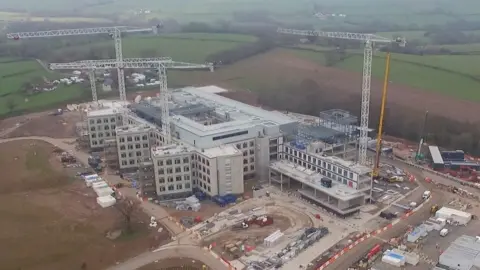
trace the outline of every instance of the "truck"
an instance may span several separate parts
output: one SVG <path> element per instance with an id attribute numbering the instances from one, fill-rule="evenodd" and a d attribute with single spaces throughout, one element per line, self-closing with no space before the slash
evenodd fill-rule
<path id="1" fill-rule="evenodd" d="M 422 197 L 424 200 L 428 199 L 431 195 L 431 191 L 428 190 L 424 192 L 422 196 Z"/>
<path id="2" fill-rule="evenodd" d="M 273 218 L 268 216 L 264 216 L 262 217 L 258 217 L 255 221 L 255 223 L 261 227 L 267 226 L 273 224 Z"/>

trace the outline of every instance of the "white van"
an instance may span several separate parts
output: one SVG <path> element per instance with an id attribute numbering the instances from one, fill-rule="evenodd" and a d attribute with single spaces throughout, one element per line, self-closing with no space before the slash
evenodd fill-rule
<path id="1" fill-rule="evenodd" d="M 444 237 L 445 236 L 449 233 L 449 230 L 446 228 L 442 229 L 440 232 L 440 236 Z"/>
<path id="2" fill-rule="evenodd" d="M 425 200 L 429 198 L 431 194 L 431 191 L 428 191 L 428 190 L 424 192 L 422 196 L 423 199 Z"/>

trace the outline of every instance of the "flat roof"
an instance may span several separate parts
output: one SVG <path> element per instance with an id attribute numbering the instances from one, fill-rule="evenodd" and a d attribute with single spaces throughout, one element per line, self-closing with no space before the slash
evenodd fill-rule
<path id="1" fill-rule="evenodd" d="M 210 93 L 215 94 L 228 92 L 228 90 L 212 85 L 208 86 L 200 87 L 197 87 L 197 89 L 203 91 L 207 93 Z"/>
<path id="2" fill-rule="evenodd" d="M 151 151 L 153 157 L 158 157 L 165 156 L 182 154 L 186 154 L 193 151 L 194 149 L 188 146 L 179 144 L 174 144 L 170 145 L 153 147 L 152 147 Z"/>
<path id="3" fill-rule="evenodd" d="M 326 177 L 314 171 L 301 166 L 299 166 L 292 162 L 286 160 L 282 160 L 272 163 L 270 166 L 270 168 L 277 171 L 287 175 L 292 178 L 305 184 L 317 190 L 319 190 L 333 197 L 338 198 L 342 200 L 349 200 L 364 196 L 363 192 L 357 190 L 349 187 L 334 180 L 332 180 L 332 187 L 328 188 L 321 185 L 321 179 Z"/>
<path id="4" fill-rule="evenodd" d="M 480 244 L 475 237 L 464 235 L 462 235 L 453 242 L 440 256 L 439 260 L 440 264 L 457 269 L 464 270 L 470 270 L 474 265 L 478 267 L 479 266 Z M 453 263 L 456 265 L 447 265 Z"/>
<path id="5" fill-rule="evenodd" d="M 433 163 L 438 164 L 444 164 L 444 162 L 438 147 L 436 146 L 429 146 L 429 150 L 432 157 Z"/>
<path id="6" fill-rule="evenodd" d="M 472 216 L 470 213 L 458 210 L 451 208 L 446 207 L 442 207 L 436 212 L 438 213 L 442 213 L 448 215 L 453 215 L 461 217 L 466 217 L 468 218 Z"/>
<path id="7" fill-rule="evenodd" d="M 92 102 L 84 104 L 88 107 L 87 110 L 87 116 L 95 117 L 96 116 L 101 116 L 112 115 L 117 113 L 121 111 L 125 106 L 129 104 L 129 102 L 125 102 L 114 100 L 99 100 L 97 104 L 97 102 Z"/>
<path id="8" fill-rule="evenodd" d="M 151 130 L 152 128 L 151 126 L 147 125 L 129 125 L 125 126 L 120 126 L 115 129 L 116 133 L 119 134 L 127 133 L 132 132 L 147 132 Z"/>
<path id="9" fill-rule="evenodd" d="M 230 156 L 242 153 L 241 151 L 237 149 L 232 145 L 221 145 L 221 146 L 205 149 L 203 151 L 199 151 L 201 154 L 206 156 L 210 158 L 212 158 L 220 156 Z"/>
<path id="10" fill-rule="evenodd" d="M 120 112 L 121 111 L 117 108 L 102 108 L 104 109 L 100 109 L 89 111 L 87 113 L 87 117 L 91 117 L 104 116 L 114 115 Z"/>

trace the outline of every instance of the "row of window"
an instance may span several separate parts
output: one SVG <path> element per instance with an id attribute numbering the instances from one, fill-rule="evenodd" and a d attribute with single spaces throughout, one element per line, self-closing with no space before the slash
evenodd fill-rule
<path id="1" fill-rule="evenodd" d="M 243 164 L 245 165 L 249 163 L 254 163 L 255 161 L 254 157 L 250 157 L 249 160 L 245 158 L 244 160 L 243 158 Z"/>
<path id="2" fill-rule="evenodd" d="M 116 126 L 115 124 L 111 124 L 113 125 L 96 126 L 98 127 L 92 126 L 90 127 L 90 131 L 94 132 L 98 130 L 99 131 L 106 130 L 104 131 L 109 130 L 115 130 Z"/>
<path id="3" fill-rule="evenodd" d="M 244 144 L 237 143 L 236 145 L 237 149 L 247 148 L 248 146 L 250 147 L 254 147 L 254 141 L 250 141 L 247 145 L 247 142 L 242 143 Z"/>
<path id="4" fill-rule="evenodd" d="M 299 151 L 293 149 L 288 147 L 286 147 L 286 153 L 293 156 L 295 159 L 295 157 L 307 162 L 308 163 L 315 166 L 319 166 L 328 170 L 334 173 L 342 176 L 349 179 L 353 179 L 354 175 L 353 173 L 339 166 L 337 166 L 325 161 L 311 156 Z"/>
<path id="5" fill-rule="evenodd" d="M 140 143 L 134 145 L 132 144 L 124 145 L 120 145 L 119 147 L 121 151 L 128 149 L 129 150 L 137 149 L 141 149 L 142 148 L 142 144 L 138 144 Z M 143 143 L 143 148 L 149 148 L 149 144 L 147 143 Z"/>
<path id="6" fill-rule="evenodd" d="M 166 165 L 167 166 L 175 164 L 176 165 L 181 164 L 183 162 L 184 164 L 188 164 L 189 162 L 189 157 L 184 157 L 183 159 L 179 158 L 171 159 L 162 160 L 158 160 L 157 163 L 158 166 L 162 166 Z"/>
<path id="7" fill-rule="evenodd" d="M 288 160 L 301 166 L 307 168 L 307 169 L 316 171 L 316 172 L 321 174 L 340 183 L 342 183 L 351 187 L 353 186 L 353 182 L 350 180 L 341 176 L 326 170 L 322 169 L 319 167 L 306 163 L 303 161 L 299 159 L 293 158 L 292 156 L 288 156 Z"/>
<path id="8" fill-rule="evenodd" d="M 136 165 L 136 159 L 130 159 L 127 161 L 128 160 L 123 160 L 121 161 L 121 165 L 125 166 L 130 165 Z"/>
<path id="9" fill-rule="evenodd" d="M 93 119 L 91 119 L 90 118 L 89 123 L 93 125 L 93 124 L 110 123 L 116 123 L 116 120 L 118 120 L 114 117 L 108 117 L 110 118 L 95 119 L 97 120 Z M 119 116 L 118 118 L 119 122 L 121 120 L 121 116 Z"/>
<path id="10" fill-rule="evenodd" d="M 244 166 L 243 170 L 244 172 L 248 172 L 249 167 L 248 166 Z M 255 166 L 254 165 L 250 165 L 250 170 L 253 171 L 255 170 Z"/>
<path id="11" fill-rule="evenodd" d="M 190 181 L 190 175 L 182 175 L 184 176 L 179 175 L 175 177 L 175 182 L 184 181 Z M 162 184 L 166 181 L 169 183 L 170 183 L 174 182 L 174 178 L 171 176 L 170 176 L 165 179 L 164 177 L 160 177 L 159 179 L 159 183 Z"/>
<path id="12" fill-rule="evenodd" d="M 203 164 L 207 166 L 210 166 L 210 164 L 209 160 L 204 158 L 204 157 L 199 156 L 201 155 L 192 155 L 192 160 L 194 160 L 198 161 L 198 162 Z"/>
<path id="13" fill-rule="evenodd" d="M 186 189 L 190 189 L 191 187 L 190 183 L 185 183 L 183 184 L 173 184 L 165 186 L 166 185 L 159 186 L 159 190 L 160 192 L 164 192 L 168 190 L 169 191 L 176 191 Z"/>
<path id="14" fill-rule="evenodd" d="M 129 142 L 136 141 L 142 141 L 140 140 L 146 141 L 148 140 L 148 136 L 146 135 L 142 135 L 144 136 L 123 136 L 119 138 L 119 141 L 122 143 L 126 142 L 125 141 Z"/>
<path id="15" fill-rule="evenodd" d="M 140 151 L 136 151 L 135 154 L 136 157 L 140 157 L 142 156 L 142 152 Z M 133 152 L 129 152 L 128 155 L 129 158 L 134 157 L 134 153 Z M 121 153 L 121 158 L 127 158 L 127 153 Z"/>
<path id="16" fill-rule="evenodd" d="M 91 138 L 98 138 L 96 137 L 100 138 L 107 137 L 107 138 L 111 137 L 115 137 L 116 134 L 115 131 L 110 132 L 112 133 L 108 132 L 104 132 L 106 133 L 101 132 L 95 133 L 91 133 Z"/>
<path id="17" fill-rule="evenodd" d="M 206 184 L 205 182 L 199 181 L 194 180 L 193 183 L 195 185 L 199 184 L 198 185 L 198 187 L 199 187 L 205 191 L 211 192 L 211 188 L 210 185 Z"/>
<path id="18" fill-rule="evenodd" d="M 175 172 L 176 173 L 180 173 L 182 172 L 182 168 L 180 167 L 175 167 L 175 169 L 171 168 L 166 168 L 166 170 L 163 168 L 158 169 L 158 174 L 160 175 L 164 175 L 166 171 L 167 174 L 171 174 Z M 190 171 L 190 167 L 188 166 L 184 166 L 183 168 L 183 172 L 187 172 Z"/>

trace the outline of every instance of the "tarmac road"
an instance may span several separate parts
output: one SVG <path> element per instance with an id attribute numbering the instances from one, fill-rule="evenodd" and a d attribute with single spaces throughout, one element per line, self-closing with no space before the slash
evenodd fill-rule
<path id="1" fill-rule="evenodd" d="M 423 171 L 409 166 L 397 161 L 393 161 L 389 159 L 383 159 L 382 162 L 394 165 L 402 169 L 404 169 L 415 175 L 420 185 L 427 189 L 432 191 L 432 197 L 429 202 L 424 205 L 415 213 L 406 219 L 403 219 L 390 229 L 383 232 L 371 238 L 370 238 L 359 244 L 339 258 L 332 264 L 325 268 L 329 270 L 347 269 L 367 254 L 369 250 L 377 244 L 380 244 L 388 241 L 392 238 L 404 233 L 408 228 L 410 224 L 414 226 L 419 224 L 431 216 L 430 211 L 431 206 L 435 204 L 442 205 L 442 195 L 436 190 L 434 185 L 423 181 Z"/>

